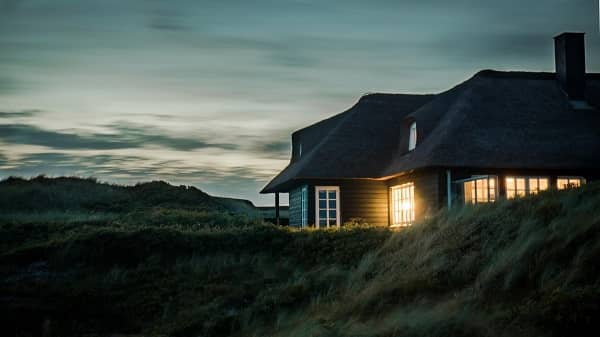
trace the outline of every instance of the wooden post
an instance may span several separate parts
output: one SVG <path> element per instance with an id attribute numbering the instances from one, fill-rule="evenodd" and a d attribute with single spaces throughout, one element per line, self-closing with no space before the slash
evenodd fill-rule
<path id="1" fill-rule="evenodd" d="M 280 223 L 280 217 L 279 200 L 279 194 L 277 191 L 275 194 L 275 211 L 276 223 L 279 227 Z"/>

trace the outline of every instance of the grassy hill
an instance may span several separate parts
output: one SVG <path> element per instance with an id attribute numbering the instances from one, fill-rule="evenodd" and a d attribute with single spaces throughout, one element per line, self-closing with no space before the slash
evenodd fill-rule
<path id="1" fill-rule="evenodd" d="M 117 220 L 24 222 L 4 222 L 0 226 L 0 320 L 7 335 L 87 336 L 108 336 L 114 334 L 181 336 L 591 336 L 596 336 L 599 328 L 600 298 L 600 184 L 590 184 L 580 189 L 548 192 L 519 200 L 443 211 L 426 221 L 397 232 L 365 226 L 326 231 L 294 231 L 237 218 L 238 226 L 191 226 L 183 214 L 180 220 L 161 225 Z"/>
<path id="2" fill-rule="evenodd" d="M 258 219 L 260 215 L 256 207 L 248 200 L 218 197 L 212 196 L 192 186 L 174 186 L 162 181 L 155 181 L 126 186 L 102 183 L 93 178 L 64 177 L 54 178 L 40 176 L 30 179 L 26 179 L 11 177 L 0 182 L 0 222 L 9 223 L 50 222 L 60 223 L 65 222 L 98 222 L 115 221 L 132 224 L 156 225 L 181 224 L 223 225 Z"/>

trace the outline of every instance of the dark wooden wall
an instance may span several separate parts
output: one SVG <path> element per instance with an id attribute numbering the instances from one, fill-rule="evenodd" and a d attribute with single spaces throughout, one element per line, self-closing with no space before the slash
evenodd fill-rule
<path id="1" fill-rule="evenodd" d="M 370 224 L 381 225 L 390 225 L 389 207 L 390 187 L 410 182 L 415 184 L 415 220 L 419 221 L 447 206 L 447 177 L 445 168 L 433 168 L 409 173 L 385 181 L 360 179 L 314 180 L 303 181 L 296 187 L 290 191 L 290 225 L 300 226 L 301 220 L 301 185 L 308 185 L 308 224 L 314 226 L 315 220 L 315 186 L 340 186 L 341 215 L 342 224 L 353 218 L 361 218 Z M 524 176 L 545 176 L 550 178 L 551 187 L 555 187 L 557 176 L 583 176 L 588 182 L 600 179 L 600 173 L 592 171 L 572 170 L 528 170 L 506 169 L 476 169 L 462 168 L 460 169 L 450 169 L 452 181 L 468 178 L 474 175 L 497 175 L 499 184 L 499 198 L 505 198 L 504 179 L 507 175 Z M 458 185 L 453 183 L 451 187 L 453 195 L 452 206 L 456 207 L 463 204 L 462 198 L 459 194 Z"/>
<path id="2" fill-rule="evenodd" d="M 361 218 L 370 224 L 379 225 L 388 225 L 388 198 L 387 187 L 384 181 L 349 179 L 338 179 L 336 180 L 312 180 L 303 182 L 295 188 L 290 191 L 290 224 L 300 224 L 301 218 L 301 204 L 300 191 L 302 185 L 308 185 L 308 221 L 309 225 L 315 225 L 315 186 L 339 186 L 340 190 L 340 216 L 342 224 L 349 221 L 353 218 Z"/>
<path id="3" fill-rule="evenodd" d="M 301 226 L 301 195 L 302 185 L 296 187 L 289 192 L 289 222 L 290 226 L 294 226 L 299 227 Z"/>
<path id="4" fill-rule="evenodd" d="M 414 184 L 415 192 L 415 220 L 418 221 L 431 214 L 432 214 L 440 208 L 441 200 L 444 194 L 441 190 L 441 185 L 446 182 L 440 178 L 440 170 L 422 170 L 397 177 L 386 181 L 386 185 L 388 189 L 394 186 L 412 182 Z"/>

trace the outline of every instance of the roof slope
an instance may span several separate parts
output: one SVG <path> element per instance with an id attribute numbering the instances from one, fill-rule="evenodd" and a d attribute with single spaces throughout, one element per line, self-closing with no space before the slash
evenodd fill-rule
<path id="1" fill-rule="evenodd" d="M 383 176 L 396 174 L 403 171 L 425 167 L 535 168 L 546 169 L 581 168 L 600 168 L 600 112 L 598 108 L 574 109 L 557 82 L 553 73 L 534 73 L 482 71 L 466 82 L 438 96 L 435 100 L 410 114 L 417 122 L 418 128 L 426 129 L 415 150 L 406 154 L 395 156 L 393 162 L 386 169 Z M 600 81 L 588 79 L 589 97 L 600 97 Z"/>
<path id="2" fill-rule="evenodd" d="M 437 95 L 408 95 L 376 94 L 364 96 L 355 106 L 343 113 L 299 131 L 293 135 L 293 139 L 302 139 L 305 131 L 313 143 L 301 158 L 292 158 L 292 163 L 270 182 L 261 192 L 266 193 L 284 191 L 292 185 L 295 179 L 326 178 L 381 178 L 409 170 L 428 167 L 535 168 L 549 169 L 572 168 L 600 168 L 600 110 L 600 78 L 596 75 L 588 75 L 587 86 L 589 101 L 595 108 L 574 110 L 552 73 L 501 72 L 486 70 L 479 73 L 456 87 Z M 407 120 L 417 120 L 418 144 L 414 151 L 407 152 L 406 146 Z"/>
<path id="3" fill-rule="evenodd" d="M 298 131 L 292 135 L 294 142 L 303 142 L 303 154 L 299 159 L 293 156 L 290 164 L 267 185 L 260 193 L 271 193 L 288 187 L 294 178 L 318 178 L 327 177 L 350 178 L 366 178 L 379 175 L 387 166 L 397 148 L 400 127 L 406 115 L 432 99 L 433 95 L 373 94 L 363 96 L 352 108 L 335 116 Z"/>

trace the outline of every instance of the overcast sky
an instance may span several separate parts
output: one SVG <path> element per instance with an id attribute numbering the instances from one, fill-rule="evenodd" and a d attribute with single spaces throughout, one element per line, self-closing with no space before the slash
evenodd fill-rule
<path id="1" fill-rule="evenodd" d="M 310 0 L 129 1 L 123 0 L 0 0 L 0 179 L 11 175 L 32 176 L 36 174 L 94 176 L 104 181 L 124 183 L 161 179 L 176 184 L 193 185 L 211 194 L 247 198 L 260 205 L 273 203 L 273 196 L 258 196 L 258 190 L 275 174 L 287 165 L 292 131 L 347 109 L 365 92 L 437 93 L 452 87 L 482 69 L 554 71 L 552 36 L 563 31 L 586 31 L 588 71 L 600 72 L 600 42 L 597 0 L 346 0 L 342 1 Z"/>

